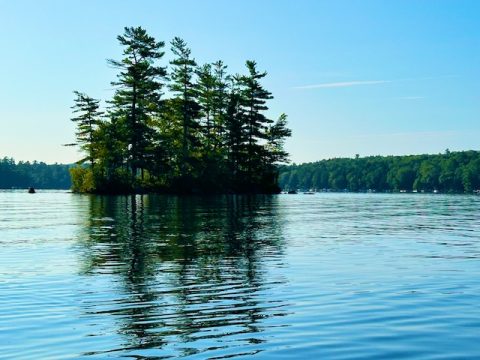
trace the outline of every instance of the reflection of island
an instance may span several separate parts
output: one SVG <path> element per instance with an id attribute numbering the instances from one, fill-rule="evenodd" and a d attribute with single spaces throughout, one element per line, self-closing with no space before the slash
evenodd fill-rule
<path id="1" fill-rule="evenodd" d="M 82 273 L 93 276 L 114 275 L 116 287 L 115 300 L 99 310 L 96 304 L 85 304 L 85 311 L 90 314 L 114 317 L 118 327 L 116 331 L 127 339 L 119 351 L 140 356 L 148 349 L 148 354 L 178 356 L 213 350 L 225 354 L 261 351 L 259 344 L 266 340 L 260 336 L 264 322 L 270 318 L 285 315 L 284 305 L 272 296 L 271 290 L 286 281 L 269 275 L 270 268 L 281 266 L 283 246 L 280 217 L 276 197 L 252 197 L 230 196 L 207 198 L 190 198 L 139 195 L 126 197 L 90 197 L 90 231 L 82 240 Z"/>

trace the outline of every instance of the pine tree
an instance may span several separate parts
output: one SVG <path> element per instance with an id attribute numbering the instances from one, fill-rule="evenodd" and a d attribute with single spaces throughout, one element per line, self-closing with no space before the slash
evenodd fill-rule
<path id="1" fill-rule="evenodd" d="M 281 114 L 277 121 L 273 125 L 269 126 L 266 132 L 267 138 L 267 144 L 266 144 L 268 156 L 267 157 L 267 164 L 274 166 L 279 163 L 287 163 L 289 154 L 285 151 L 284 146 L 286 138 L 291 137 L 291 130 L 287 126 L 287 114 Z"/>
<path id="2" fill-rule="evenodd" d="M 109 64 L 120 70 L 116 81 L 111 83 L 118 88 L 111 102 L 111 115 L 124 122 L 125 136 L 127 144 L 128 160 L 132 178 L 136 178 L 138 169 L 143 170 L 148 167 L 147 160 L 151 142 L 155 134 L 152 124 L 152 116 L 158 114 L 163 83 L 166 73 L 165 68 L 157 65 L 156 61 L 162 58 L 164 54 L 161 50 L 164 46 L 164 42 L 158 42 L 141 27 L 125 27 L 124 34 L 116 37 L 124 49 L 123 53 L 124 57 L 121 61 L 108 60 Z"/>
<path id="3" fill-rule="evenodd" d="M 93 169 L 97 155 L 95 141 L 95 134 L 101 121 L 101 117 L 103 113 L 99 110 L 99 106 L 100 100 L 94 99 L 83 93 L 74 90 L 75 97 L 74 102 L 75 103 L 72 107 L 72 111 L 75 116 L 70 120 L 76 123 L 77 127 L 76 135 L 77 143 L 66 144 L 66 146 L 70 146 L 79 145 L 81 149 L 88 155 L 77 163 L 82 163 L 88 161 Z"/>
<path id="4" fill-rule="evenodd" d="M 196 72 L 198 80 L 197 83 L 197 93 L 198 103 L 200 106 L 200 115 L 202 119 L 202 134 L 204 138 L 204 144 L 206 152 L 210 152 L 212 147 L 214 134 L 213 130 L 214 104 L 215 78 L 213 74 L 211 64 L 205 64 L 198 68 Z"/>
<path id="5" fill-rule="evenodd" d="M 242 86 L 242 104 L 244 108 L 246 125 L 246 135 L 247 139 L 246 150 L 246 164 L 247 182 L 253 184 L 256 182 L 255 175 L 259 175 L 261 171 L 262 158 L 264 154 L 264 148 L 259 141 L 267 139 L 266 129 L 273 121 L 267 118 L 264 113 L 268 108 L 265 102 L 273 98 L 270 92 L 263 88 L 259 81 L 268 74 L 265 72 L 258 72 L 256 61 L 247 61 L 246 66 L 248 70 L 248 75 L 240 77 L 240 83 Z"/>
<path id="6" fill-rule="evenodd" d="M 229 96 L 228 93 L 228 85 L 232 80 L 231 76 L 226 73 L 227 67 L 221 60 L 213 63 L 214 86 L 212 110 L 214 138 L 214 149 L 221 149 L 225 142 L 225 137 L 226 131 L 225 127 L 226 123 L 226 116 Z"/>
<path id="7" fill-rule="evenodd" d="M 96 184 L 100 187 L 107 187 L 115 182 L 118 182 L 119 173 L 121 173 L 122 169 L 125 170 L 127 156 L 126 152 L 127 150 L 125 136 L 124 123 L 120 122 L 117 118 L 113 117 L 109 121 L 105 121 L 99 124 L 99 126 L 96 137 L 96 146 L 98 153 L 100 169 L 98 173 L 100 176 L 96 179 L 101 179 L 102 184 Z"/>
<path id="8" fill-rule="evenodd" d="M 267 142 L 265 145 L 266 151 L 266 155 L 264 159 L 264 166 L 265 170 L 262 182 L 267 188 L 271 188 L 271 192 L 279 191 L 278 182 L 278 166 L 282 164 L 288 163 L 289 159 L 288 158 L 289 154 L 284 150 L 285 139 L 291 136 L 291 130 L 287 126 L 287 118 L 286 114 L 281 114 L 277 121 L 273 125 L 269 126 L 266 132 L 267 138 Z"/>
<path id="9" fill-rule="evenodd" d="M 181 121 L 182 136 L 181 138 L 182 154 L 180 159 L 180 167 L 182 176 L 187 175 L 187 170 L 191 171 L 192 164 L 193 160 L 192 153 L 198 145 L 198 133 L 199 125 L 198 121 L 200 108 L 196 100 L 198 94 L 196 86 L 194 82 L 194 77 L 197 64 L 191 56 L 191 51 L 187 46 L 186 42 L 180 38 L 176 37 L 171 41 L 171 49 L 176 58 L 169 63 L 172 65 L 172 70 L 170 75 L 171 81 L 168 88 L 173 92 L 174 96 L 172 104 Z"/>
<path id="10" fill-rule="evenodd" d="M 228 155 L 228 166 L 230 174 L 230 180 L 233 184 L 235 188 L 241 187 L 240 183 L 243 182 L 244 173 L 243 174 L 241 165 L 245 163 L 245 143 L 247 139 L 245 129 L 245 115 L 242 109 L 242 95 L 239 87 L 239 83 L 241 78 L 238 74 L 231 79 L 225 115 L 225 128 L 226 132 L 225 139 L 225 145 Z"/>

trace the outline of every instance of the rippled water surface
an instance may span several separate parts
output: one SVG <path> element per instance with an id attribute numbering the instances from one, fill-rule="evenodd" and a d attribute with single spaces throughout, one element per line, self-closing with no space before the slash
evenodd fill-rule
<path id="1" fill-rule="evenodd" d="M 83 196 L 62 192 L 40 192 L 34 194 L 0 191 L 0 359 L 124 358 L 129 359 L 189 358 L 194 359 L 248 358 L 341 359 L 376 358 L 383 359 L 404 358 L 427 359 L 480 358 L 480 196 L 346 194 L 284 195 L 280 196 L 192 198 L 157 196 L 133 196 L 113 197 Z"/>

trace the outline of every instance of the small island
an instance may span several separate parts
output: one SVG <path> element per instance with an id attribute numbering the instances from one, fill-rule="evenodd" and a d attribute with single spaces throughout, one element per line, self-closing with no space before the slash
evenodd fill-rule
<path id="1" fill-rule="evenodd" d="M 275 122 L 266 116 L 267 101 L 274 97 L 260 83 L 267 73 L 258 71 L 256 61 L 246 61 L 247 75 L 227 75 L 227 66 L 221 61 L 198 66 L 185 41 L 177 37 L 171 41 L 172 58 L 168 67 L 157 64 L 163 58 L 165 42 L 156 40 L 140 27 L 126 27 L 123 34 L 116 37 L 123 48 L 124 59 L 108 60 L 108 64 L 118 70 L 117 79 L 111 83 L 115 88 L 113 98 L 109 100 L 105 111 L 100 110 L 100 101 L 76 90 L 72 121 L 77 124 L 76 141 L 66 146 L 80 146 L 86 156 L 70 171 L 73 192 L 106 194 L 155 192 L 180 194 L 229 193 L 278 193 L 278 165 L 288 161 L 288 155 L 284 149 L 284 140 L 292 134 L 287 127 L 287 117 L 282 113 Z"/>

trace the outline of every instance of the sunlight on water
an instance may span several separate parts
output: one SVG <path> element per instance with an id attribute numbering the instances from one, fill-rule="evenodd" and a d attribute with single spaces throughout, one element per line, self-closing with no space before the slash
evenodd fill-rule
<path id="1" fill-rule="evenodd" d="M 480 329 L 480 219 L 480 198 L 476 196 L 349 194 L 286 195 L 249 197 L 233 196 L 202 198 L 151 196 L 96 197 L 76 195 L 64 192 L 42 192 L 32 195 L 21 192 L 3 191 L 0 195 L 0 359 L 109 358 L 156 359 L 184 357 L 193 359 L 242 357 L 271 358 L 408 358 L 428 359 L 480 357 L 478 337 Z"/>

